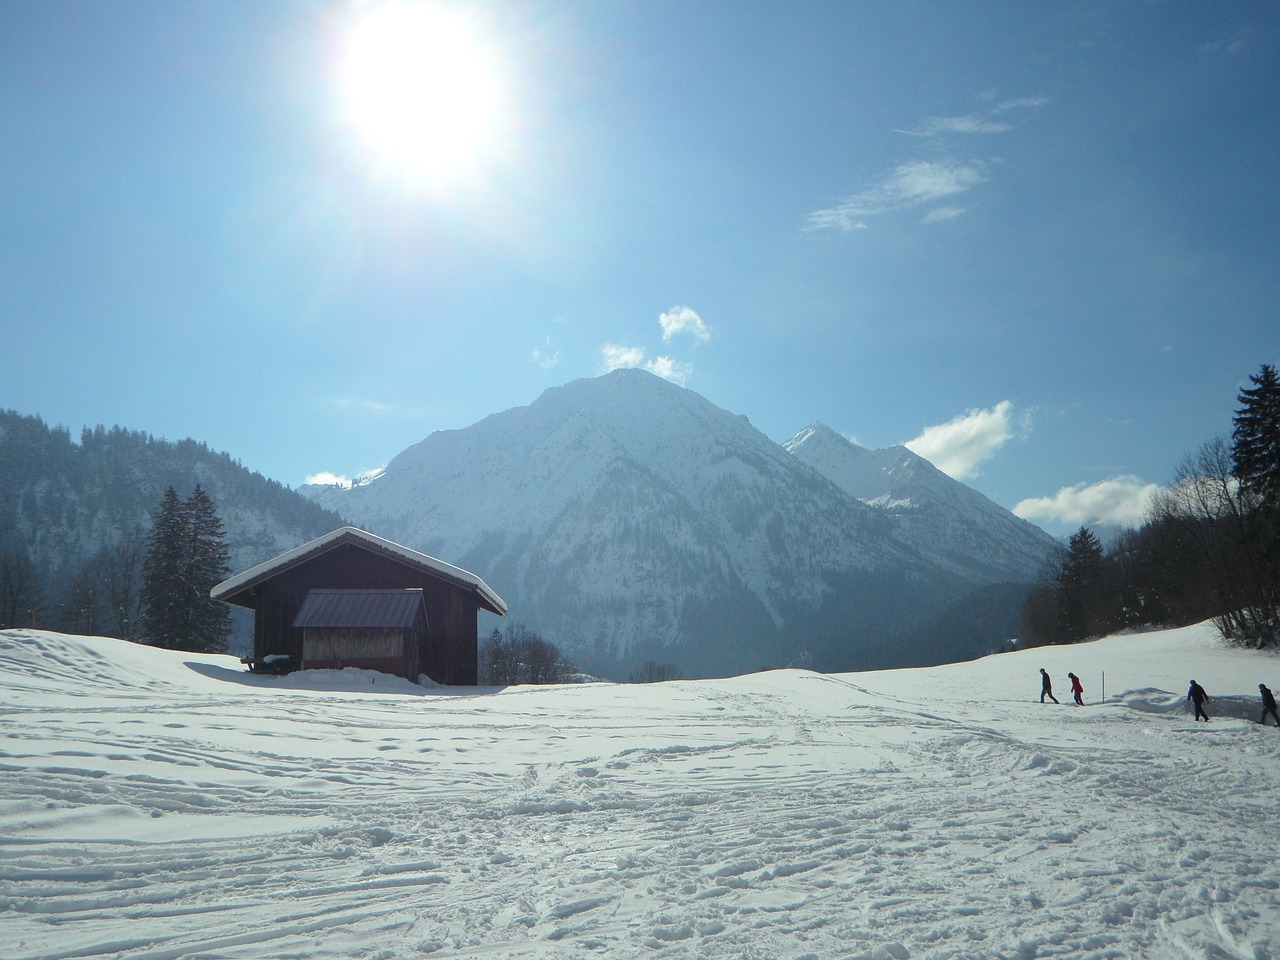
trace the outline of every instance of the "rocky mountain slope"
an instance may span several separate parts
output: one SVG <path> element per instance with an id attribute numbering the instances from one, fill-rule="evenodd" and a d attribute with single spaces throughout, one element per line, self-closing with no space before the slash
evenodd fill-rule
<path id="1" fill-rule="evenodd" d="M 905 537 L 922 549 L 934 550 L 975 577 L 1017 582 L 1031 579 L 1057 542 L 1039 527 L 1021 519 L 972 488 L 946 474 L 902 445 L 873 451 L 857 445 L 817 421 L 783 444 L 783 448 L 827 477 L 844 491 L 894 517 Z"/>
<path id="2" fill-rule="evenodd" d="M 992 583 L 1031 575 L 1033 565 L 967 554 L 955 539 L 937 545 L 914 533 L 904 511 L 872 507 L 738 417 L 686 389 L 638 370 L 622 370 L 548 390 L 529 406 L 498 413 L 464 430 L 437 432 L 395 457 L 381 475 L 352 487 L 309 488 L 306 492 L 359 526 L 474 570 L 507 600 L 514 618 L 537 629 L 588 668 L 614 677 L 649 659 L 671 662 L 689 676 L 715 675 L 792 664 L 847 670 L 870 647 L 880 647 L 902 621 Z M 938 658 L 905 647 L 887 659 L 903 664 Z"/>

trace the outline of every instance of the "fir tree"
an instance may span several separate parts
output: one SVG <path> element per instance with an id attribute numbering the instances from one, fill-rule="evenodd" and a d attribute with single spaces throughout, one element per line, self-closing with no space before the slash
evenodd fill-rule
<path id="1" fill-rule="evenodd" d="M 225 604 L 210 597 L 210 590 L 230 574 L 228 549 L 224 541 L 225 530 L 209 495 L 198 484 L 185 506 L 189 547 L 187 584 L 190 592 L 188 611 L 188 649 L 199 652 L 225 652 L 232 625 L 230 611 Z"/>
<path id="2" fill-rule="evenodd" d="M 1249 377 L 1254 387 L 1241 389 L 1237 399 L 1241 404 L 1233 420 L 1232 471 L 1242 490 L 1241 543 L 1248 554 L 1251 568 L 1247 575 L 1250 597 L 1243 635 L 1261 645 L 1273 645 L 1280 641 L 1280 377 L 1273 366 L 1264 363 L 1258 375 Z"/>
<path id="3" fill-rule="evenodd" d="M 209 590 L 228 575 L 229 566 L 223 526 L 208 495 L 199 485 L 184 504 L 170 486 L 163 495 L 148 542 L 143 565 L 142 599 L 144 607 L 142 640 L 150 645 L 201 652 L 225 652 L 231 627 L 230 613 L 223 604 L 210 598 Z"/>
<path id="4" fill-rule="evenodd" d="M 173 649 L 180 647 L 186 626 L 184 606 L 189 596 L 185 584 L 188 570 L 187 557 L 187 526 L 184 508 L 173 487 L 169 486 L 162 497 L 148 540 L 143 565 L 142 598 L 144 611 L 141 638 L 145 644 Z"/>
<path id="5" fill-rule="evenodd" d="M 1082 640 L 1098 631 L 1100 616 L 1098 603 L 1105 578 L 1104 552 L 1098 537 L 1083 525 L 1070 539 L 1067 552 L 1063 560 L 1059 583 L 1061 602 L 1066 638 L 1071 642 Z"/>
<path id="6" fill-rule="evenodd" d="M 1272 511 L 1280 510 L 1280 378 L 1273 366 L 1264 363 L 1259 374 L 1249 377 L 1254 387 L 1242 389 L 1237 398 L 1241 405 L 1233 420 L 1233 440 L 1232 457 L 1234 474 L 1244 487 L 1258 497 L 1262 508 Z"/>

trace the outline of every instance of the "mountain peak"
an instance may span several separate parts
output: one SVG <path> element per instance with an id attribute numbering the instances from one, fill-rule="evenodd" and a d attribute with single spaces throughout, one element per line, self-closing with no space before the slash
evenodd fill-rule
<path id="1" fill-rule="evenodd" d="M 384 474 L 366 485 L 324 493 L 321 500 L 367 530 L 479 572 L 508 599 L 513 617 L 543 631 L 587 669 L 614 676 L 647 659 L 678 662 L 686 673 L 703 676 L 792 663 L 800 656 L 832 670 L 851 663 L 852 647 L 872 629 L 955 598 L 975 587 L 1020 577 L 1023 554 L 1002 544 L 996 560 L 938 549 L 908 528 L 913 520 L 870 506 L 827 472 L 843 462 L 861 473 L 860 495 L 882 496 L 892 491 L 891 466 L 903 451 L 867 451 L 816 422 L 784 447 L 697 393 L 642 370 L 618 370 L 547 389 L 529 405 L 497 413 L 463 430 L 435 432 L 393 459 Z"/>

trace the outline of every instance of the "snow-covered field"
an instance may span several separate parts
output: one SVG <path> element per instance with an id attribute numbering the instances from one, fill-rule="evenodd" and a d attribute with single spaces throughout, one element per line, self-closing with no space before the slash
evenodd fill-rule
<path id="1" fill-rule="evenodd" d="M 27 631 L 0 632 L 0 952 L 10 958 L 648 957 L 765 958 L 1280 958 L 1280 729 L 1258 726 L 1258 681 L 1280 690 L 1280 657 L 1217 647 L 1207 626 L 1024 652 L 938 668 L 830 676 L 788 670 L 717 681 L 466 690 L 428 689 L 358 670 L 272 678 L 247 675 L 233 658 L 158 651 L 112 640 Z M 1193 676 L 1213 695 L 1211 723 L 1193 723 L 1183 696 Z M 1040 665 L 1053 675 L 1061 706 L 1038 703 Z M 1066 670 L 1083 676 L 1088 706 L 1071 706 Z"/>

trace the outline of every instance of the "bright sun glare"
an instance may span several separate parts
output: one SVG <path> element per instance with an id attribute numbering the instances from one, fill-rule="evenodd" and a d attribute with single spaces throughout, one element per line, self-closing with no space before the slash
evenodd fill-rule
<path id="1" fill-rule="evenodd" d="M 494 43 L 458 10 L 434 2 L 393 2 L 372 5 L 354 22 L 345 51 L 341 84 L 346 114 L 380 167 L 416 186 L 437 189 L 455 186 L 476 173 L 495 154 L 504 117 L 504 79 Z"/>

